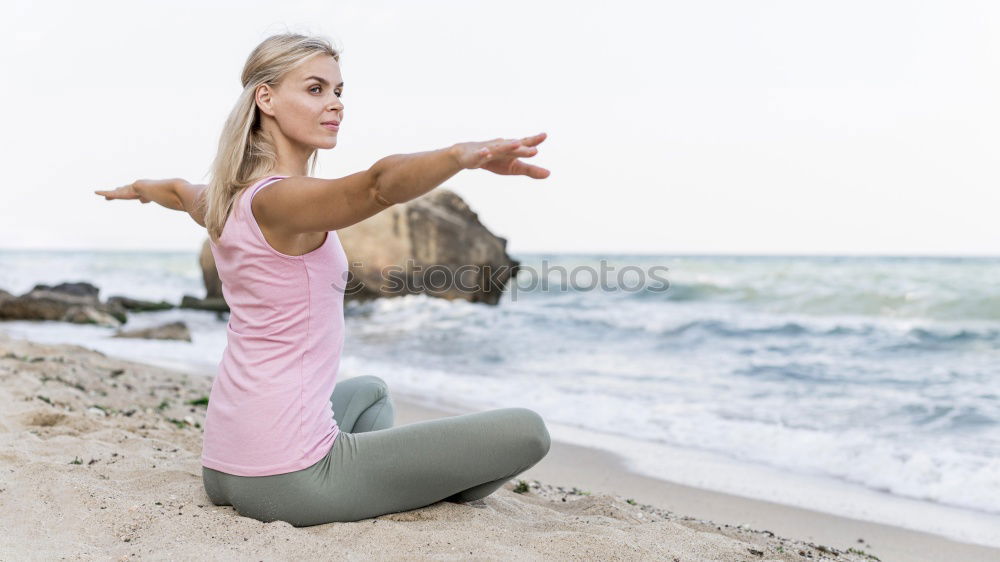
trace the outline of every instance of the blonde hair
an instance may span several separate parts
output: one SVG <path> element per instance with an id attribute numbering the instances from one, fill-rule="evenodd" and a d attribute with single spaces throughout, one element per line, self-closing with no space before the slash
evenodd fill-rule
<path id="1" fill-rule="evenodd" d="M 269 135 L 262 129 L 260 115 L 255 99 L 258 87 L 263 84 L 278 85 L 286 74 L 310 57 L 321 53 L 332 57 L 339 62 L 341 53 L 325 38 L 291 33 L 271 35 L 259 44 L 247 58 L 241 76 L 243 90 L 226 121 L 219 139 L 218 151 L 211 168 L 211 177 L 202 203 L 206 227 L 212 240 L 217 242 L 237 196 L 256 179 L 261 178 L 277 165 L 276 147 Z M 309 158 L 310 174 L 315 172 L 318 151 L 314 150 Z"/>

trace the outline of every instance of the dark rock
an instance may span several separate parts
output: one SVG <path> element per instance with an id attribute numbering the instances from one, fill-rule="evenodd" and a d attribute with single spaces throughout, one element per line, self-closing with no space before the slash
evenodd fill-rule
<path id="1" fill-rule="evenodd" d="M 58 284 L 54 287 L 42 284 L 38 284 L 33 288 L 31 292 L 40 291 L 48 291 L 65 294 L 71 296 L 87 298 L 90 302 L 95 303 L 99 302 L 99 288 L 88 282 L 66 282 Z"/>
<path id="2" fill-rule="evenodd" d="M 347 293 L 352 296 L 400 296 L 408 294 L 425 294 L 436 297 L 497 304 L 507 283 L 514 275 L 519 264 L 506 253 L 506 239 L 495 236 L 479 221 L 478 216 L 455 192 L 445 189 L 439 189 L 402 205 L 394 206 L 366 220 L 338 231 L 351 265 L 351 275 L 362 287 L 352 293 L 350 284 Z"/>
<path id="3" fill-rule="evenodd" d="M 176 306 L 163 300 L 157 302 L 135 299 L 123 296 L 112 296 L 107 299 L 108 305 L 119 305 L 124 309 L 130 311 L 152 311 L 173 309 Z"/>
<path id="4" fill-rule="evenodd" d="M 91 306 L 72 306 L 58 319 L 59 321 L 82 324 L 94 324 L 111 327 L 116 327 L 122 323 L 118 318 L 104 310 L 100 310 Z"/>
<path id="5" fill-rule="evenodd" d="M 148 328 L 129 331 L 119 331 L 112 337 L 156 339 L 182 340 L 192 342 L 189 330 L 184 322 L 178 321 Z"/>
<path id="6" fill-rule="evenodd" d="M 117 303 L 101 303 L 98 297 L 99 289 L 91 284 L 83 282 L 79 283 L 63 283 L 54 287 L 38 283 L 31 291 L 17 297 L 7 297 L 0 299 L 0 320 L 38 320 L 61 321 L 76 323 L 89 323 L 110 326 L 117 326 L 127 321 L 125 310 Z"/>
<path id="7" fill-rule="evenodd" d="M 460 197 L 450 190 L 440 188 L 419 198 L 390 208 L 364 221 L 337 231 L 350 264 L 350 271 L 345 296 L 346 300 L 362 300 L 411 294 L 425 294 L 436 297 L 497 304 L 507 283 L 516 273 L 519 263 L 506 253 L 506 239 L 495 236 L 479 221 L 478 217 Z M 208 297 L 217 297 L 222 301 L 221 286 L 210 247 L 206 239 L 199 257 Z"/>
<path id="8" fill-rule="evenodd" d="M 183 295 L 180 308 L 207 310 L 221 312 L 229 312 L 229 306 L 222 297 L 201 299 L 190 295 Z"/>

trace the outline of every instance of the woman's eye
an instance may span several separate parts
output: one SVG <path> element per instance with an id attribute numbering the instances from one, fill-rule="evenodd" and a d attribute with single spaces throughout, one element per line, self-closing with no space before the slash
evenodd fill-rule
<path id="1" fill-rule="evenodd" d="M 320 93 L 318 92 L 313 92 L 316 90 L 322 90 L 322 87 L 317 85 L 310 88 L 309 91 L 315 93 Z M 338 98 L 342 96 L 344 92 L 339 91 L 335 92 L 338 97 Z"/>

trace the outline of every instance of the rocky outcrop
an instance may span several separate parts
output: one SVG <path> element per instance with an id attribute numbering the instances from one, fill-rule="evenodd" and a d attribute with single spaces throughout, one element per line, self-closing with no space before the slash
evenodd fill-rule
<path id="1" fill-rule="evenodd" d="M 204 310 L 219 312 L 229 312 L 229 307 L 222 296 L 215 297 L 199 298 L 189 295 L 183 295 L 182 300 L 180 304 L 180 308 Z"/>
<path id="2" fill-rule="evenodd" d="M 118 302 L 101 303 L 99 299 L 99 289 L 90 283 L 78 282 L 74 283 L 64 283 L 54 286 L 38 284 L 30 291 L 16 298 L 8 294 L 0 298 L 0 320 L 44 320 L 91 324 L 115 327 L 127 322 L 126 309 Z"/>
<path id="3" fill-rule="evenodd" d="M 118 305 L 127 310 L 133 312 L 140 312 L 164 310 L 175 308 L 175 305 L 165 301 L 149 301 L 131 298 L 124 296 L 112 296 L 107 299 L 108 305 Z"/>
<path id="4" fill-rule="evenodd" d="M 479 221 L 478 216 L 455 192 L 445 189 L 439 189 L 402 205 L 394 206 L 366 220 L 338 232 L 349 261 L 353 284 L 348 285 L 347 295 L 363 298 L 400 296 L 420 293 L 438 297 L 496 304 L 508 282 L 515 273 L 519 263 L 506 254 L 506 240 L 494 235 Z"/>
<path id="5" fill-rule="evenodd" d="M 374 298 L 420 294 L 449 299 L 460 299 L 497 305 L 507 284 L 516 273 L 519 263 L 506 253 L 506 239 L 495 236 L 480 222 L 476 213 L 453 191 L 440 188 L 428 194 L 403 204 L 393 206 L 364 221 L 337 231 L 350 264 L 350 276 L 344 298 L 362 300 Z M 207 239 L 199 257 L 208 297 L 214 304 L 222 299 L 221 286 Z M 185 301 L 194 306 L 199 299 L 185 296 Z"/>
<path id="6" fill-rule="evenodd" d="M 118 327 L 127 322 L 127 312 L 144 312 L 178 308 L 167 301 L 148 301 L 122 296 L 112 296 L 102 303 L 99 298 L 99 288 L 87 282 L 74 282 L 50 286 L 39 283 L 30 291 L 20 296 L 16 296 L 0 288 L 0 320 L 44 320 Z M 185 295 L 178 307 L 221 312 L 229 311 L 228 307 L 221 296 L 202 299 Z M 139 335 L 134 337 L 159 337 L 155 335 L 148 336 Z M 169 339 L 186 339 L 182 337 Z"/>
<path id="7" fill-rule="evenodd" d="M 192 341 L 189 329 L 185 323 L 181 321 L 175 321 L 161 325 L 148 328 L 129 331 L 119 331 L 113 335 L 113 337 L 128 338 L 159 339 Z"/>

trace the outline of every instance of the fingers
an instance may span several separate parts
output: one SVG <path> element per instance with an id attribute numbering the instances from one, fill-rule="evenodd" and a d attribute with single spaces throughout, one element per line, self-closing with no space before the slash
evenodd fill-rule
<path id="1" fill-rule="evenodd" d="M 123 192 L 123 188 L 118 188 L 113 190 L 94 190 L 95 194 L 105 197 L 106 200 L 121 199 L 135 199 L 140 197 L 139 194 Z"/>
<path id="2" fill-rule="evenodd" d="M 524 175 L 536 179 L 545 179 L 550 175 L 550 171 L 544 168 L 537 166 L 528 164 L 518 160 L 513 163 L 512 172 L 519 175 Z"/>
<path id="3" fill-rule="evenodd" d="M 528 157 L 533 156 L 539 152 L 535 147 L 547 138 L 547 134 L 543 132 L 538 134 L 520 139 L 515 139 L 501 146 L 501 151 L 511 153 L 517 153 L 513 155 L 521 157 Z"/>
<path id="4" fill-rule="evenodd" d="M 495 152 L 508 153 L 517 150 L 521 145 L 521 140 L 517 139 L 511 140 L 506 140 L 499 143 L 494 147 L 493 151 Z"/>
<path id="5" fill-rule="evenodd" d="M 548 178 L 551 172 L 547 169 L 536 166 L 531 165 L 527 165 L 527 169 L 524 175 L 526 175 L 534 179 L 543 179 Z"/>
<path id="6" fill-rule="evenodd" d="M 547 138 L 547 134 L 543 132 L 536 135 L 525 137 L 521 139 L 521 143 L 525 146 L 536 146 L 542 142 Z"/>
<path id="7" fill-rule="evenodd" d="M 538 149 L 531 146 L 525 146 L 521 140 L 513 140 L 499 146 L 495 152 L 502 153 L 506 156 L 523 157 L 528 157 L 536 155 L 538 153 Z"/>
<path id="8" fill-rule="evenodd" d="M 532 148 L 543 142 L 547 138 L 547 134 L 543 132 L 535 135 L 518 139 L 505 139 L 501 138 L 495 139 L 491 142 L 488 148 L 488 152 L 492 154 L 501 153 L 505 153 L 509 155 L 513 152 L 517 152 L 516 156 L 529 156 L 537 153 L 537 149 Z"/>

